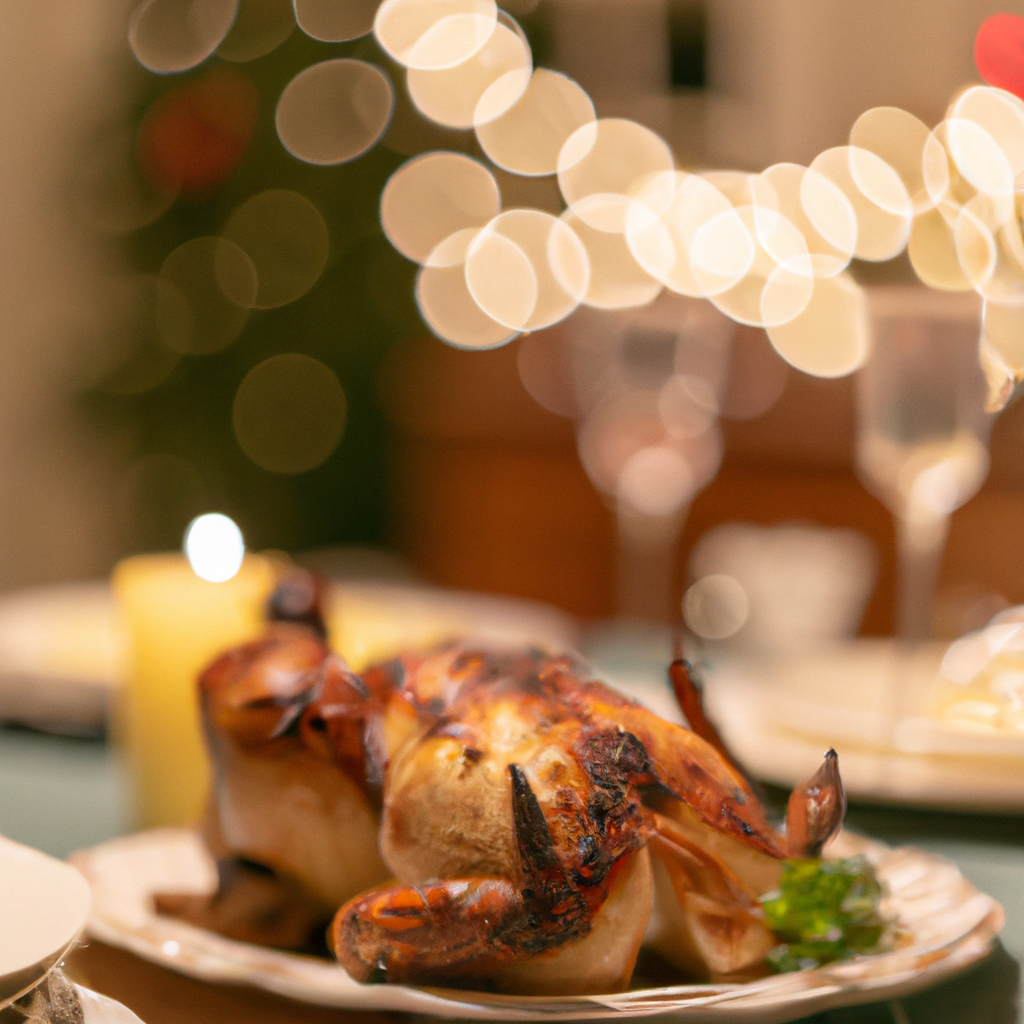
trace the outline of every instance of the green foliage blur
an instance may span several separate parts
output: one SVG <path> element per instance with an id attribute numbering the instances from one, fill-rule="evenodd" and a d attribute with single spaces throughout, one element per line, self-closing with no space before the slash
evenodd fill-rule
<path id="1" fill-rule="evenodd" d="M 193 237 L 218 234 L 239 204 L 269 188 L 291 188 L 316 204 L 331 233 L 326 270 L 311 290 L 289 306 L 253 311 L 241 335 L 223 351 L 208 355 L 185 355 L 162 383 L 135 395 L 102 383 L 82 397 L 90 412 L 125 442 L 136 465 L 117 500 L 123 526 L 122 553 L 177 548 L 190 518 L 205 511 L 224 511 L 240 525 L 249 547 L 295 551 L 335 543 L 377 544 L 386 541 L 388 526 L 388 426 L 379 396 L 379 369 L 392 345 L 406 335 L 427 333 L 413 301 L 416 267 L 393 249 L 382 233 L 378 215 L 380 195 L 390 174 L 411 155 L 437 149 L 461 150 L 482 160 L 473 132 L 456 132 L 430 124 L 414 110 L 405 88 L 403 71 L 383 54 L 371 36 L 345 43 L 319 43 L 295 27 L 285 42 L 266 56 L 236 64 L 215 55 L 188 74 L 160 76 L 136 67 L 136 105 L 128 127 L 134 132 L 159 97 L 222 66 L 250 78 L 259 96 L 256 128 L 243 158 L 216 193 L 200 202 L 180 198 L 155 222 L 124 237 L 126 261 L 138 273 L 157 274 L 169 252 Z M 347 422 L 339 447 L 323 465 L 302 474 L 282 475 L 263 470 L 248 459 L 232 433 L 232 403 L 244 374 L 269 356 L 288 352 L 305 353 L 333 369 L 347 396 Z M 314 63 L 349 56 L 379 64 L 389 73 L 398 99 L 391 129 L 373 149 L 349 163 L 326 167 L 307 164 L 290 155 L 277 138 L 274 120 L 277 101 L 291 78 Z M 544 61 L 550 40 L 543 10 L 521 19 L 538 63 Z M 142 328 L 136 347 L 146 348 Z"/>
<path id="2" fill-rule="evenodd" d="M 141 394 L 121 395 L 98 387 L 84 397 L 90 409 L 128 440 L 134 456 L 172 455 L 188 464 L 179 472 L 151 474 L 122 501 L 125 550 L 178 548 L 186 522 L 201 511 L 222 510 L 239 523 L 250 547 L 294 550 L 332 542 L 380 542 L 384 537 L 386 514 L 385 453 L 388 429 L 376 393 L 377 369 L 392 343 L 404 334 L 423 331 L 413 300 L 414 266 L 394 251 L 382 234 L 378 218 L 379 196 L 388 177 L 407 157 L 381 145 L 348 164 L 326 167 L 308 165 L 289 155 L 277 138 L 273 119 L 278 98 L 291 77 L 315 62 L 374 49 L 364 41 L 342 44 L 319 43 L 296 29 L 279 49 L 245 64 L 230 64 L 215 55 L 192 73 L 166 77 L 144 73 L 133 129 L 156 98 L 220 64 L 252 78 L 259 95 L 256 129 L 244 157 L 215 195 L 202 202 L 179 200 L 154 223 L 125 238 L 129 264 L 139 272 L 157 274 L 168 253 L 191 237 L 219 233 L 236 206 L 267 188 L 285 187 L 303 194 L 319 208 L 330 230 L 330 256 L 322 277 L 308 293 L 286 307 L 253 311 L 243 333 L 226 350 L 210 355 L 184 355 L 167 380 Z M 281 352 L 302 352 L 332 367 L 346 392 L 349 417 L 340 445 L 324 465 L 295 477 L 270 473 L 248 461 L 232 432 L 232 402 L 241 379 L 256 363 Z"/>

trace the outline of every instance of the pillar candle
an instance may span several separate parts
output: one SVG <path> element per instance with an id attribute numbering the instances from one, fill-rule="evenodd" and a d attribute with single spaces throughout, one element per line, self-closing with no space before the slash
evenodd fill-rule
<path id="1" fill-rule="evenodd" d="M 189 824 L 199 819 L 207 793 L 209 776 L 199 719 L 196 686 L 197 674 L 218 654 L 257 635 L 262 627 L 264 603 L 274 583 L 274 563 L 258 556 L 247 556 L 238 574 L 224 583 L 210 583 L 196 576 L 183 554 L 136 555 L 121 562 L 114 571 L 113 586 L 129 638 L 130 666 L 125 703 L 118 716 L 118 729 L 130 763 L 134 783 L 136 822 L 141 828 Z"/>

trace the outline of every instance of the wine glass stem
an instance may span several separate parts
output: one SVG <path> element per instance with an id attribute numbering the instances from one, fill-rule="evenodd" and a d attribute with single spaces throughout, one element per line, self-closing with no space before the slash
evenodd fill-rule
<path id="1" fill-rule="evenodd" d="M 920 640 L 930 638 L 932 631 L 932 613 L 938 578 L 949 527 L 949 516 L 938 514 L 924 517 L 905 514 L 897 517 L 897 584 L 896 635 L 903 639 Z"/>
<path id="2" fill-rule="evenodd" d="M 680 598 L 680 574 L 677 562 L 677 545 L 686 514 L 686 507 L 664 516 L 645 515 L 620 500 L 617 512 L 618 541 L 617 548 L 616 612 L 621 618 L 671 623 L 680 614 L 676 603 Z"/>

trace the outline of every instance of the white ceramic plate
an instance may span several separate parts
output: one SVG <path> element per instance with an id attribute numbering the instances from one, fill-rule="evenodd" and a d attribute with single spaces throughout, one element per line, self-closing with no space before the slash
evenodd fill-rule
<path id="1" fill-rule="evenodd" d="M 88 931 L 94 938 L 181 973 L 212 982 L 252 985 L 309 1003 L 351 1009 L 397 1010 L 448 1018 L 491 1020 L 584 1020 L 672 1014 L 689 1022 L 745 1022 L 789 1019 L 833 1007 L 893 998 L 936 984 L 985 956 L 1003 924 L 1003 911 L 994 899 L 975 890 L 949 861 L 912 848 L 891 849 L 844 833 L 833 847 L 835 856 L 864 851 L 888 888 L 885 914 L 896 916 L 913 937 L 912 945 L 897 951 L 863 957 L 817 969 L 740 984 L 684 985 L 593 997 L 518 997 L 430 988 L 357 984 L 338 965 L 231 941 L 179 921 L 154 915 L 151 896 L 156 892 L 210 892 L 215 882 L 215 868 L 198 837 L 190 831 L 167 829 L 117 839 L 75 855 L 74 861 L 93 885 L 94 900 Z"/>
<path id="2" fill-rule="evenodd" d="M 84 1015 L 84 1024 L 143 1024 L 140 1018 L 121 1003 L 81 986 L 75 986 L 81 1002 Z"/>
<path id="3" fill-rule="evenodd" d="M 68 864 L 0 836 L 0 1007 L 36 986 L 74 944 L 85 925 L 90 906 L 90 888 L 81 874 Z"/>
<path id="4" fill-rule="evenodd" d="M 91 896 L 89 884 L 73 866 L 0 836 L 0 1010 L 44 982 L 51 972 L 75 946 L 87 920 Z M 75 986 L 82 1004 L 85 1024 L 141 1024 L 139 1018 L 120 1003 L 80 986 Z"/>
<path id="5" fill-rule="evenodd" d="M 904 655 L 886 641 L 858 641 L 826 653 L 770 662 L 724 660 L 708 675 L 708 705 L 730 747 L 756 777 L 787 787 L 798 784 L 815 770 L 825 749 L 833 746 L 839 754 L 844 786 L 851 797 L 868 801 L 1014 814 L 1024 811 L 1024 741 L 1016 737 L 990 736 L 933 723 L 924 714 L 945 646 L 933 644 Z M 643 693 L 634 688 L 632 694 L 644 700 Z"/>

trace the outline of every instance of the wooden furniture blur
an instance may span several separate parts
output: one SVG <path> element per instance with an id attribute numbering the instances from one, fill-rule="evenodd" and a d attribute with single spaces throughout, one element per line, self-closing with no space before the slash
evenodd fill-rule
<path id="1" fill-rule="evenodd" d="M 392 466 L 395 543 L 427 580 L 448 586 L 496 591 L 549 601 L 586 618 L 613 613 L 615 528 L 612 510 L 588 480 L 577 458 L 572 420 L 546 411 L 527 393 L 517 368 L 518 343 L 488 352 L 461 352 L 430 338 L 412 340 L 394 352 L 382 375 L 382 393 L 395 430 Z M 891 633 L 895 575 L 894 529 L 890 514 L 860 483 L 853 470 L 854 379 L 820 380 L 789 370 L 782 396 L 770 410 L 753 420 L 722 420 L 725 450 L 721 472 L 692 504 L 676 555 L 684 568 L 695 541 L 715 524 L 728 521 L 771 523 L 799 520 L 857 528 L 869 536 L 880 555 L 877 583 L 861 624 L 864 634 Z M 1024 405 L 1015 402 L 997 420 L 992 440 L 992 470 L 981 492 L 954 515 L 940 583 L 940 631 L 956 633 L 979 624 L 1001 603 L 1024 600 Z M 736 350 L 759 352 L 758 358 L 775 359 L 761 330 L 738 328 Z M 551 346 L 560 344 L 557 330 L 547 333 Z"/>

